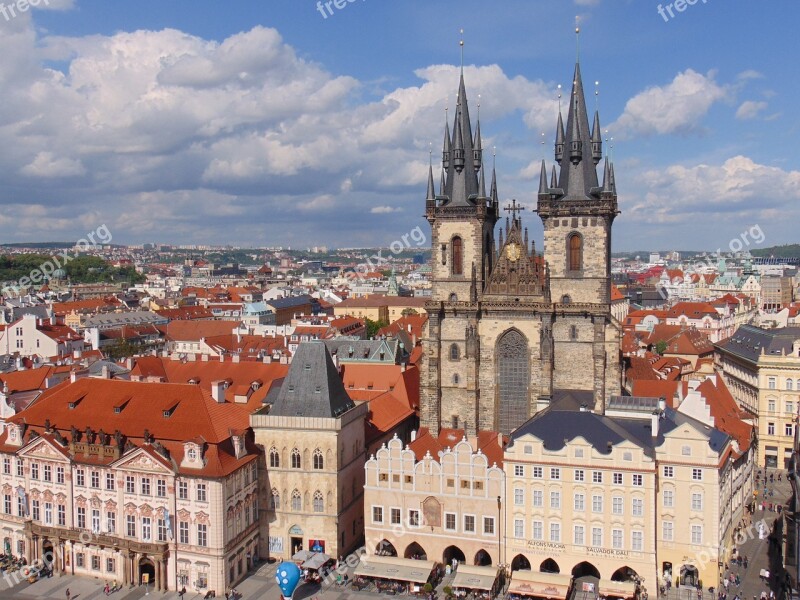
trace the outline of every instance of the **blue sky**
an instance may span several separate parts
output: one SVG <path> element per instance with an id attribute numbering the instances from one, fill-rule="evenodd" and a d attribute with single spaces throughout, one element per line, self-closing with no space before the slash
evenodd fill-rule
<path id="1" fill-rule="evenodd" d="M 436 163 L 440 155 L 445 105 L 453 106 L 458 81 L 460 28 L 464 30 L 465 79 L 473 120 L 479 95 L 485 147 L 496 146 L 499 196 L 534 207 L 541 157 L 551 165 L 559 83 L 568 89 L 576 60 L 575 19 L 579 15 L 581 66 L 588 95 L 599 80 L 601 124 L 611 139 L 622 215 L 615 222 L 613 249 L 717 249 L 758 223 L 768 245 L 795 242 L 800 198 L 800 159 L 795 151 L 800 125 L 796 103 L 800 84 L 791 63 L 799 52 L 795 30 L 800 8 L 795 1 L 700 0 L 669 17 L 668 4 L 647 0 L 506 0 L 492 3 L 469 0 L 355 0 L 323 18 L 315 0 L 205 1 L 40 0 L 40 8 L 5 19 L 11 1 L 2 0 L 8 9 L 0 15 L 0 83 L 4 99 L 0 121 L 0 241 L 76 240 L 105 222 L 117 243 L 212 243 L 341 247 L 389 244 L 418 225 L 422 227 L 429 143 Z M 541 239 L 539 220 L 528 211 L 523 218 L 537 240 Z"/>

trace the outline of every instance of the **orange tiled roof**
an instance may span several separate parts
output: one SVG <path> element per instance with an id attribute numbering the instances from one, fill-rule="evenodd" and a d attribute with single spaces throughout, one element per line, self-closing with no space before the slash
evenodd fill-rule
<path id="1" fill-rule="evenodd" d="M 418 432 L 417 437 L 409 446 L 419 461 L 428 453 L 437 461 L 438 453 L 448 448 L 452 448 L 465 437 L 465 430 L 444 428 L 440 432 L 438 437 L 433 436 L 429 430 L 423 427 Z M 508 439 L 497 432 L 487 431 L 478 431 L 477 447 L 487 458 L 490 466 L 494 464 L 502 468 L 503 462 L 503 451 Z"/>
<path id="2" fill-rule="evenodd" d="M 175 341 L 198 341 L 202 338 L 206 338 L 219 335 L 230 334 L 240 323 L 239 321 L 213 320 L 215 321 L 195 320 L 190 321 L 173 321 L 165 325 L 158 326 L 159 330 L 163 332 L 168 340 Z"/>

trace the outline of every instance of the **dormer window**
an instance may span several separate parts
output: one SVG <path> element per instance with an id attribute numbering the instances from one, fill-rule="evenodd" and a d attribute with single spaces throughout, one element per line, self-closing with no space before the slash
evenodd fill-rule
<path id="1" fill-rule="evenodd" d="M 197 451 L 195 447 L 190 445 L 187 449 L 187 459 L 192 462 L 193 462 L 197 460 Z"/>

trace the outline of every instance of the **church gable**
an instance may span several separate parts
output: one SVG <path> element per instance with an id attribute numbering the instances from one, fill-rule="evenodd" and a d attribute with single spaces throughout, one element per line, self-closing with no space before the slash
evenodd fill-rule
<path id="1" fill-rule="evenodd" d="M 515 201 L 511 208 L 513 215 L 511 227 L 507 219 L 505 231 L 506 240 L 503 244 L 503 234 L 501 230 L 499 243 L 500 249 L 494 267 L 488 276 L 484 296 L 530 296 L 543 297 L 545 292 L 545 267 L 543 259 L 535 254 L 535 246 L 529 244 L 526 228 L 523 236 L 520 220 L 516 215 L 517 208 Z"/>

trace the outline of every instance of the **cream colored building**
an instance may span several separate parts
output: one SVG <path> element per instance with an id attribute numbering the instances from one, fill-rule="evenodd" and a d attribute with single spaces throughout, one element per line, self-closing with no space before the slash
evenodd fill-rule
<path id="1" fill-rule="evenodd" d="M 726 383 L 740 406 L 754 416 L 758 424 L 758 449 L 757 464 L 761 467 L 787 469 L 793 448 L 794 423 L 800 404 L 800 327 L 789 327 L 767 330 L 745 324 L 729 339 L 716 344 L 716 362 L 721 367 Z"/>
<path id="2" fill-rule="evenodd" d="M 676 584 L 693 585 L 700 579 L 705 587 L 718 585 L 718 562 L 727 560 L 734 528 L 752 489 L 746 481 L 748 450 L 741 451 L 734 440 L 722 432 L 668 408 L 656 398 L 610 398 L 606 414 L 552 409 L 536 416 L 515 431 L 505 452 L 506 492 L 505 538 L 506 552 L 512 571 L 525 570 L 600 578 L 601 591 L 611 581 L 642 580 L 652 595 L 667 576 Z"/>
<path id="3" fill-rule="evenodd" d="M 502 437 L 494 433 L 480 432 L 476 438 L 466 439 L 463 430 L 442 430 L 439 436 L 434 436 L 423 428 L 407 447 L 396 437 L 385 444 L 366 462 L 364 495 L 366 550 L 368 554 L 387 554 L 403 558 L 424 557 L 428 560 L 450 564 L 455 558 L 460 564 L 477 565 L 498 565 L 500 561 L 502 499 L 504 492 L 502 461 Z"/>
<path id="4" fill-rule="evenodd" d="M 348 553 L 357 547 L 363 539 L 364 518 L 363 503 L 364 464 L 365 460 L 364 423 L 368 410 L 367 402 L 356 406 L 347 394 L 324 343 L 319 341 L 300 344 L 274 404 L 252 415 L 251 422 L 256 442 L 264 448 L 265 471 L 263 487 L 266 491 L 261 518 L 261 555 L 289 560 L 298 550 L 320 550 L 335 558 Z"/>

